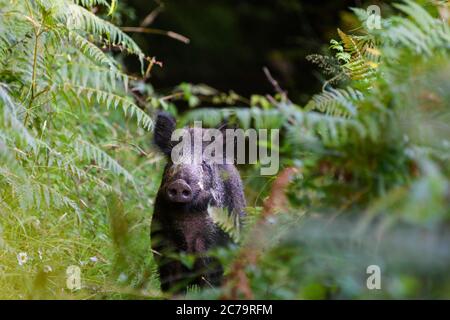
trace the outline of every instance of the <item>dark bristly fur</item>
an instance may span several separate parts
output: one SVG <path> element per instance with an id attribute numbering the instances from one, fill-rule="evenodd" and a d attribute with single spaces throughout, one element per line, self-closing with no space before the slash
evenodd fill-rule
<path id="1" fill-rule="evenodd" d="M 245 201 L 242 184 L 239 174 L 234 165 L 224 164 L 211 164 L 204 161 L 200 164 L 192 164 L 174 165 L 169 157 L 173 146 L 170 142 L 172 133 L 176 125 L 175 118 L 165 113 L 160 113 L 157 117 L 154 135 L 154 142 L 168 157 L 168 162 L 165 168 L 160 188 L 156 197 L 151 232 L 152 247 L 155 252 L 155 258 L 158 264 L 162 291 L 180 292 L 184 291 L 188 285 L 215 286 L 220 285 L 222 279 L 223 269 L 219 262 L 205 254 L 209 249 L 226 245 L 231 242 L 230 237 L 216 225 L 208 214 L 208 207 L 213 206 L 226 209 L 239 220 L 244 214 Z M 179 179 L 185 181 L 192 190 L 193 198 L 187 203 L 181 203 L 171 202 L 167 196 L 167 186 L 172 182 Z M 178 260 L 173 258 L 173 254 L 182 253 L 195 254 L 196 258 L 193 268 L 189 269 Z M 202 129 L 189 129 L 191 136 L 203 133 Z"/>

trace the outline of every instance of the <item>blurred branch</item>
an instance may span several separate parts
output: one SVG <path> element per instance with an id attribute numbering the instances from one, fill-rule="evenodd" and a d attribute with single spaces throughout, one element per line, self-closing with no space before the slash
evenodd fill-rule
<path id="1" fill-rule="evenodd" d="M 156 18 L 164 9 L 164 5 L 163 3 L 159 3 L 159 6 L 157 7 L 148 14 L 143 20 L 140 26 L 143 27 L 147 27 L 153 23 Z"/>
<path id="2" fill-rule="evenodd" d="M 263 71 L 269 81 L 274 88 L 277 93 L 280 94 L 283 100 L 284 101 L 288 101 L 287 94 L 287 92 L 281 88 L 277 80 L 274 79 L 269 70 L 267 67 L 263 67 Z"/>
<path id="3" fill-rule="evenodd" d="M 262 218 L 264 219 L 273 214 L 280 211 L 286 210 L 288 204 L 288 200 L 285 193 L 288 186 L 292 179 L 294 175 L 298 174 L 299 170 L 294 167 L 287 167 L 279 174 L 275 180 L 272 185 L 270 194 L 268 198 L 264 201 Z"/>
<path id="4" fill-rule="evenodd" d="M 182 35 L 172 31 L 168 31 L 164 30 L 150 28 L 140 27 L 123 27 L 120 29 L 126 32 L 142 33 L 153 34 L 164 35 L 176 40 L 177 40 L 186 44 L 190 44 L 190 39 Z"/>

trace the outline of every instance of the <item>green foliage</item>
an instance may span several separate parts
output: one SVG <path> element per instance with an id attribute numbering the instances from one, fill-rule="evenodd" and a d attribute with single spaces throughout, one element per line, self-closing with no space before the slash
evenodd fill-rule
<path id="1" fill-rule="evenodd" d="M 239 225 L 239 221 L 236 216 L 230 215 L 227 211 L 220 208 L 212 207 L 208 208 L 209 214 L 215 223 L 226 233 L 227 233 L 230 238 L 238 244 L 240 237 L 241 226 Z"/>
<path id="2" fill-rule="evenodd" d="M 148 150 L 149 130 L 152 126 L 149 106 L 174 111 L 173 98 L 180 97 L 188 103 L 189 111 L 181 116 L 181 124 L 203 119 L 205 125 L 215 126 L 226 121 L 244 128 L 281 129 L 280 159 L 282 167 L 297 167 L 299 172 L 290 183 L 287 192 L 289 203 L 280 213 L 265 217 L 264 240 L 245 236 L 259 226 L 263 202 L 275 177 L 259 177 L 259 165 L 242 168 L 249 209 L 242 227 L 222 212 L 211 213 L 222 229 L 245 247 L 264 249 L 256 261 L 245 269 L 254 298 L 449 298 L 450 281 L 446 273 L 450 264 L 448 226 L 450 219 L 449 203 L 450 113 L 450 31 L 448 23 L 439 18 L 433 6 L 423 7 L 410 0 L 394 5 L 395 13 L 382 19 L 382 28 L 351 34 L 338 30 L 339 39 L 330 41 L 331 56 L 312 55 L 309 59 L 323 68 L 326 78 L 322 90 L 303 106 L 291 102 L 280 89 L 275 97 L 256 95 L 246 100 L 231 91 L 226 95 L 204 85 L 180 84 L 169 97 L 160 97 L 143 81 L 128 75 L 119 61 L 126 54 L 135 55 L 144 71 L 147 58 L 132 39 L 107 19 L 118 14 L 117 0 L 0 0 L 0 288 L 0 298 L 161 298 L 156 270 L 150 251 L 149 229 L 152 200 L 158 187 L 161 170 L 160 157 Z M 378 264 L 382 271 L 382 291 L 369 291 L 365 285 L 367 265 Z M 66 285 L 68 266 L 80 266 L 82 273 L 82 289 L 70 290 Z M 228 276 L 239 248 L 232 246 L 211 253 L 224 262 Z M 194 287 L 188 289 L 188 296 L 202 298 L 221 297 L 229 288 L 204 290 Z M 187 266 L 193 265 L 194 258 L 182 253 L 179 258 Z M 197 108 L 206 102 L 229 106 L 225 108 Z M 353 9 L 363 23 L 367 18 L 365 10 Z M 100 7 L 105 16 L 93 14 Z"/>
<path id="3" fill-rule="evenodd" d="M 159 294 L 150 253 L 148 234 L 152 202 L 145 197 L 152 197 L 156 189 L 158 177 L 155 173 L 158 157 L 145 151 L 152 120 L 147 111 L 136 104 L 132 94 L 135 78 L 127 75 L 116 58 L 121 54 L 136 55 L 143 67 L 145 56 L 133 40 L 116 26 L 94 14 L 92 8 L 102 6 L 112 15 L 117 1 L 93 0 L 0 0 L 0 7 L 0 269 L 0 298 L 116 298 L 130 296 L 155 296 Z M 66 287 L 66 269 L 71 265 L 80 266 L 82 274 L 82 289 L 72 291 Z M 123 224 L 121 242 L 111 225 Z M 115 199 L 116 209 L 108 208 L 111 198 Z M 37 280 L 41 284 L 38 289 L 30 285 Z M 122 211 L 107 215 L 110 210 Z M 116 109 L 126 115 L 125 119 Z M 127 118 L 136 118 L 131 123 Z"/>
<path id="4" fill-rule="evenodd" d="M 304 108 L 282 99 L 272 99 L 270 108 L 229 108 L 206 113 L 192 112 L 187 116 L 189 120 L 203 118 L 213 125 L 227 119 L 245 126 L 280 128 L 283 136 L 280 159 L 283 166 L 297 166 L 301 173 L 292 181 L 288 190 L 289 205 L 284 213 L 273 216 L 273 227 L 263 231 L 271 241 L 262 248 L 263 254 L 257 264 L 245 269 L 255 298 L 297 299 L 324 298 L 449 298 L 450 281 L 446 271 L 450 262 L 448 254 L 449 242 L 450 201 L 449 141 L 450 91 L 448 76 L 450 72 L 449 27 L 447 22 L 436 17 L 437 10 L 428 7 L 429 12 L 415 2 L 406 1 L 393 6 L 399 11 L 390 17 L 382 16 L 382 29 L 364 30 L 359 35 L 349 35 L 338 29 L 339 40 L 331 41 L 332 57 L 314 55 L 310 60 L 325 68 L 325 74 L 332 77 L 324 83 L 322 92 L 313 96 Z M 379 265 L 382 271 L 382 290 L 368 290 L 366 286 L 366 267 L 372 264 Z M 247 178 L 246 184 L 252 190 L 262 185 Z M 356 14 L 364 19 L 365 10 L 354 9 Z M 251 169 L 243 176 L 253 176 Z M 423 236 L 430 241 L 424 245 Z M 260 204 L 261 196 L 254 200 Z"/>

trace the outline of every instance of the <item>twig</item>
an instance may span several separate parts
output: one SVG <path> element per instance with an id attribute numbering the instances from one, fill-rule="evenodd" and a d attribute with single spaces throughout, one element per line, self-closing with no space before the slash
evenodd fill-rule
<path id="1" fill-rule="evenodd" d="M 184 93 L 182 92 L 176 92 L 174 93 L 160 98 L 159 100 L 163 101 L 170 100 L 174 98 L 176 98 L 184 95 Z"/>
<path id="2" fill-rule="evenodd" d="M 149 34 L 153 34 L 164 35 L 176 40 L 180 41 L 186 44 L 190 44 L 190 39 L 176 32 L 163 30 L 150 28 L 140 27 L 122 27 L 121 30 L 125 32 L 145 33 Z"/>
<path id="3" fill-rule="evenodd" d="M 163 3 L 160 3 L 158 7 L 157 7 L 148 14 L 143 20 L 140 26 L 142 27 L 146 27 L 152 24 L 153 22 L 160 13 L 164 10 L 164 6 Z"/>
<path id="4" fill-rule="evenodd" d="M 163 65 L 161 61 L 157 61 L 155 57 L 151 57 L 153 58 L 149 58 L 145 59 L 149 62 L 149 64 L 147 68 L 143 78 L 146 79 L 148 79 L 150 76 L 151 71 L 153 67 L 155 64 L 159 66 L 160 67 L 164 66 Z"/>
<path id="5" fill-rule="evenodd" d="M 274 79 L 269 70 L 267 67 L 263 67 L 263 70 L 267 78 L 271 84 L 274 88 L 277 93 L 279 93 L 284 101 L 289 101 L 287 97 L 287 92 L 281 88 L 277 80 Z"/>

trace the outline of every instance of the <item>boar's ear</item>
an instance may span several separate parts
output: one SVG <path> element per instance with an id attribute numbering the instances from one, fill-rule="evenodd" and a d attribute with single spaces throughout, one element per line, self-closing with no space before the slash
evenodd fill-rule
<path id="1" fill-rule="evenodd" d="M 172 134 L 176 127 L 176 121 L 174 117 L 168 113 L 164 112 L 159 112 L 157 115 L 155 127 L 154 132 L 154 142 L 160 149 L 164 154 L 169 155 L 171 152 L 173 146 L 171 140 Z"/>

